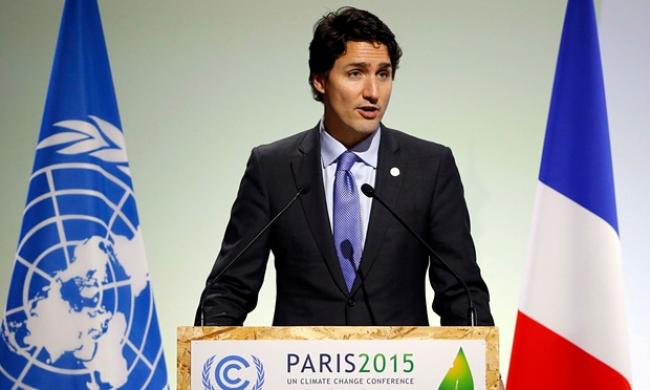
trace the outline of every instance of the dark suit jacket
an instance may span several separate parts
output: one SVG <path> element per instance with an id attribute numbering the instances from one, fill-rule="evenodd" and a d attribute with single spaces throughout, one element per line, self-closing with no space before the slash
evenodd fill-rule
<path id="1" fill-rule="evenodd" d="M 323 183 L 319 130 L 315 128 L 276 142 L 255 148 L 252 152 L 235 201 L 220 252 L 207 283 L 198 312 L 203 309 L 205 325 L 241 325 L 249 312 L 255 308 L 270 249 L 275 258 L 277 294 L 273 325 L 371 325 L 368 303 L 379 325 L 428 325 L 425 290 L 427 268 L 435 294 L 433 309 L 440 317 L 442 325 L 466 325 L 468 305 L 463 288 L 444 268 L 429 258 L 425 250 L 381 205 L 373 201 L 360 269 L 365 278 L 366 301 L 358 278 L 348 294 L 335 249 L 327 212 Z M 470 232 L 470 225 L 460 177 L 450 149 L 438 144 L 421 140 L 398 131 L 382 127 L 375 187 L 377 193 L 403 217 L 450 265 L 468 284 L 476 306 L 479 324 L 492 325 L 487 287 L 481 277 Z M 230 260 L 295 194 L 299 186 L 310 189 L 217 281 L 212 281 L 223 260 Z M 400 173 L 397 177 L 389 174 L 392 167 L 399 167 Z"/>

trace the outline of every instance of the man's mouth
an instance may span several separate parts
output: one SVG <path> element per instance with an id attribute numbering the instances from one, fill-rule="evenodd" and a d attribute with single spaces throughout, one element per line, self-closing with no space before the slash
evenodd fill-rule
<path id="1" fill-rule="evenodd" d="M 366 106 L 362 106 L 356 108 L 357 111 L 363 118 L 368 119 L 375 119 L 378 115 L 380 111 L 379 107 L 375 106 L 371 106 L 370 105 Z"/>

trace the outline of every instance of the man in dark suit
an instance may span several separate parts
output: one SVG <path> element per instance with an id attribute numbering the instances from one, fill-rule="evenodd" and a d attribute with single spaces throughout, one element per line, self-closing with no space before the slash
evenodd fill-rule
<path id="1" fill-rule="evenodd" d="M 324 16 L 317 24 L 310 47 L 310 83 L 315 99 L 323 103 L 325 115 L 316 127 L 271 144 L 255 148 L 250 157 L 223 241 L 222 248 L 207 282 L 195 320 L 197 325 L 241 325 L 249 312 L 255 308 L 270 250 L 274 254 L 277 277 L 277 297 L 273 325 L 428 325 L 425 292 L 427 268 L 435 295 L 432 309 L 440 316 L 442 325 L 467 325 L 468 302 L 463 286 L 423 248 L 396 219 L 379 204 L 360 193 L 361 184 L 368 183 L 419 234 L 428 242 L 467 284 L 474 300 L 479 324 L 492 325 L 488 292 L 477 263 L 461 181 L 450 149 L 383 126 L 381 120 L 386 110 L 401 51 L 391 30 L 375 16 L 365 11 L 347 7 Z M 297 192 L 300 187 L 307 190 L 250 248 L 217 279 L 216 275 Z"/>

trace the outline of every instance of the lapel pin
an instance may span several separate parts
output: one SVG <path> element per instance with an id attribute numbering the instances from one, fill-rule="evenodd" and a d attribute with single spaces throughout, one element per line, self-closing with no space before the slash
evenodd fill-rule
<path id="1" fill-rule="evenodd" d="M 396 177 L 400 175 L 400 169 L 396 167 L 394 167 L 390 169 L 390 174 L 394 177 Z"/>

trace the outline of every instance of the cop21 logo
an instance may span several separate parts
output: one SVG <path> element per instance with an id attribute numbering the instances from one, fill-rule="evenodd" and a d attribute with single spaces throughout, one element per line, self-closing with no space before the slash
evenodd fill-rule
<path id="1" fill-rule="evenodd" d="M 205 390 L 262 390 L 264 385 L 265 377 L 264 367 L 260 359 L 252 355 L 250 355 L 253 364 L 243 357 L 238 355 L 229 355 L 224 357 L 215 364 L 216 354 L 207 359 L 203 366 L 202 373 L 202 385 Z M 249 371 L 253 369 L 252 365 L 254 365 L 256 372 L 255 378 L 256 378 L 255 384 L 251 387 L 251 381 L 242 378 L 241 371 Z M 213 387 L 214 382 L 217 386 Z"/>

